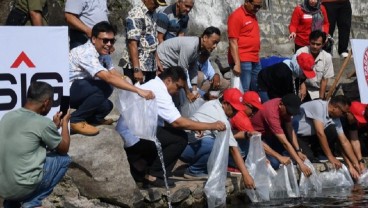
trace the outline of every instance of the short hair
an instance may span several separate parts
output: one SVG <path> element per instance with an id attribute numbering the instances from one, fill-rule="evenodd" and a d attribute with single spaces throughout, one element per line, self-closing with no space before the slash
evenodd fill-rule
<path id="1" fill-rule="evenodd" d="M 179 66 L 174 66 L 164 69 L 164 71 L 159 75 L 158 75 L 161 80 L 163 80 L 169 77 L 174 81 L 179 81 L 179 79 L 186 81 L 187 80 L 187 76 L 183 68 Z"/>
<path id="2" fill-rule="evenodd" d="M 102 21 L 98 23 L 93 26 L 92 31 L 92 37 L 98 37 L 99 33 L 104 32 L 108 32 L 106 33 L 113 32 L 115 36 L 116 34 L 116 30 L 109 22 L 105 21 Z"/>
<path id="3" fill-rule="evenodd" d="M 54 90 L 53 89 L 51 85 L 45 82 L 39 81 L 35 81 L 37 82 L 32 82 L 28 89 L 27 96 L 27 101 L 38 102 L 42 102 L 47 99 L 53 99 Z"/>
<path id="4" fill-rule="evenodd" d="M 351 104 L 351 100 L 347 97 L 343 95 L 338 95 L 333 97 L 332 97 L 330 101 L 331 104 L 335 106 L 339 104 L 343 106 L 347 105 L 350 106 Z"/>
<path id="5" fill-rule="evenodd" d="M 221 36 L 221 32 L 217 27 L 211 26 L 209 27 L 207 27 L 204 31 L 201 37 L 208 36 L 208 37 L 215 33 L 216 34 L 220 36 Z"/>
<path id="6" fill-rule="evenodd" d="M 315 30 L 311 32 L 309 36 L 309 41 L 318 39 L 318 38 L 322 37 L 322 43 L 325 43 L 327 37 L 326 33 L 320 30 Z"/>

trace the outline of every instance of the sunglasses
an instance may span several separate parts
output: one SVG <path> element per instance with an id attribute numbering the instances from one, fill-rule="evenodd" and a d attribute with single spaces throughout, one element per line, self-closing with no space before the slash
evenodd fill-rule
<path id="1" fill-rule="evenodd" d="M 115 38 L 111 39 L 107 38 L 101 38 L 97 37 L 97 38 L 102 40 L 104 44 L 108 44 L 109 42 L 113 45 L 116 41 L 116 39 Z"/>

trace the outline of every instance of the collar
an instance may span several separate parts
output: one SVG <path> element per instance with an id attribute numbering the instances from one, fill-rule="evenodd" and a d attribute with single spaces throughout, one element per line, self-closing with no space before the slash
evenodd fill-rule
<path id="1" fill-rule="evenodd" d="M 246 16 L 250 16 L 254 18 L 256 18 L 256 15 L 247 11 L 245 8 L 244 3 L 241 7 Z"/>
<path id="2" fill-rule="evenodd" d="M 142 9 L 143 13 L 147 14 L 148 12 L 149 14 L 149 10 L 148 9 L 142 1 L 141 0 L 138 4 L 138 8 L 139 7 Z"/>

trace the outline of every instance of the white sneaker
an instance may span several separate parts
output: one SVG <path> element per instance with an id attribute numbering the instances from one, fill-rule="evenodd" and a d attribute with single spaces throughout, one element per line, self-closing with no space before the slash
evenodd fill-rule
<path id="1" fill-rule="evenodd" d="M 348 53 L 346 52 L 342 52 L 344 53 L 341 53 L 340 57 L 341 55 L 341 58 L 347 58 L 348 57 Z"/>

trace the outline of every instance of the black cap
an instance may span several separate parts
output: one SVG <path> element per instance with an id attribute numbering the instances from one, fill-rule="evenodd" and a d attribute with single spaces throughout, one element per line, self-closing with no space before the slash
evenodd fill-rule
<path id="1" fill-rule="evenodd" d="M 301 99 L 296 95 L 292 93 L 285 95 L 281 100 L 283 104 L 286 108 L 288 114 L 291 115 L 295 115 L 299 113 L 301 103 Z"/>

